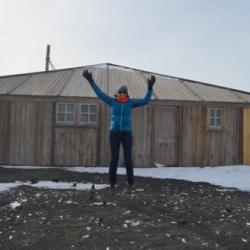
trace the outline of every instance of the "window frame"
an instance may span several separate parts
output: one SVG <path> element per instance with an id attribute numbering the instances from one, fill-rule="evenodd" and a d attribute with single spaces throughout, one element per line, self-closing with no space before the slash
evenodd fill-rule
<path id="1" fill-rule="evenodd" d="M 57 124 L 70 125 L 75 125 L 76 123 L 76 117 L 77 119 L 76 112 L 76 103 L 68 102 L 57 102 L 56 105 L 56 122 Z M 60 104 L 69 105 L 74 105 L 74 111 L 72 112 L 64 112 L 64 114 L 65 118 L 67 113 L 72 113 L 73 115 L 73 121 L 69 121 L 65 120 L 64 121 L 60 121 L 58 118 L 60 112 L 59 111 L 59 105 L 62 105 Z"/>
<path id="2" fill-rule="evenodd" d="M 215 106 L 213 107 L 209 107 L 208 110 L 208 114 L 207 118 L 208 126 L 209 129 L 218 130 L 219 130 L 223 129 L 224 123 L 224 109 L 221 107 Z M 220 119 L 220 123 L 218 126 L 216 123 L 217 119 Z M 211 119 L 215 120 L 214 121 L 214 124 L 211 124 Z M 220 110 L 220 115 L 219 117 L 217 111 Z M 212 117 L 212 110 L 214 110 L 214 114 Z"/>
<path id="3" fill-rule="evenodd" d="M 95 127 L 98 123 L 99 106 L 97 103 L 89 103 L 85 102 L 87 103 L 79 103 L 79 125 L 84 126 L 95 125 Z M 88 119 L 88 121 L 86 122 L 81 121 L 81 117 L 83 113 L 84 114 L 87 115 Z M 82 105 L 84 105 L 88 106 L 88 111 L 86 112 L 82 112 Z M 91 122 L 90 120 L 90 116 L 92 115 L 96 115 L 96 120 L 95 122 Z M 90 112 L 91 106 L 96 106 L 96 112 Z"/>

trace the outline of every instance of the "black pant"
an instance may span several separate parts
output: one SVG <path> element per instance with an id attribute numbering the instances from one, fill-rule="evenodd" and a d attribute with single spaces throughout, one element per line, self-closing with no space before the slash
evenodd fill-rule
<path id="1" fill-rule="evenodd" d="M 128 184 L 133 184 L 134 182 L 133 168 L 132 153 L 132 133 L 130 132 L 125 132 L 111 131 L 110 134 L 111 157 L 111 160 L 109 170 L 109 180 L 111 185 L 115 185 L 117 181 L 117 166 L 119 158 L 120 146 L 122 143 L 124 153 L 124 157 L 126 166 L 127 178 Z"/>

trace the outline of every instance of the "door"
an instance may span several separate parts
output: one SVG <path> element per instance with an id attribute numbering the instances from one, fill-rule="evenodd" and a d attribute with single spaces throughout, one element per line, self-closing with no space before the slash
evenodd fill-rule
<path id="1" fill-rule="evenodd" d="M 169 166 L 173 166 L 177 165 L 177 111 L 177 107 L 157 106 L 155 112 L 155 122 L 154 131 L 155 129 L 154 138 L 154 162 L 164 165 Z"/>

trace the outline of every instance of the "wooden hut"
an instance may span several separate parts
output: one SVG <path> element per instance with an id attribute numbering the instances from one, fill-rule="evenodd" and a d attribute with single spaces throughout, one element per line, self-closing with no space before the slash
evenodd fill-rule
<path id="1" fill-rule="evenodd" d="M 64 165 L 107 166 L 109 162 L 109 108 L 101 101 L 97 97 L 87 82 L 82 76 L 83 67 L 0 77 L 0 164 L 37 165 Z M 237 90 L 170 76 L 155 74 L 157 79 L 152 100 L 149 105 L 142 108 L 135 109 L 133 115 L 133 129 L 134 143 L 133 154 L 135 166 L 142 167 L 152 167 L 156 162 L 168 166 L 205 166 L 243 164 L 250 164 L 250 93 Z M 147 90 L 146 80 L 152 73 L 107 63 L 84 67 L 90 70 L 99 86 L 110 95 L 114 94 L 120 85 L 127 84 L 131 98 L 142 98 Z"/>

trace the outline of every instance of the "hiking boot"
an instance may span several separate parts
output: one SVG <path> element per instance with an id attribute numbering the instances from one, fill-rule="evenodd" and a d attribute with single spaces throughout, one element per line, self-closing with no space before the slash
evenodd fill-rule
<path id="1" fill-rule="evenodd" d="M 113 194 L 115 193 L 116 189 L 115 185 L 110 185 L 109 190 L 110 193 Z"/>
<path id="2" fill-rule="evenodd" d="M 133 185 L 132 184 L 128 184 L 127 189 L 127 194 L 131 194 L 133 189 Z"/>

